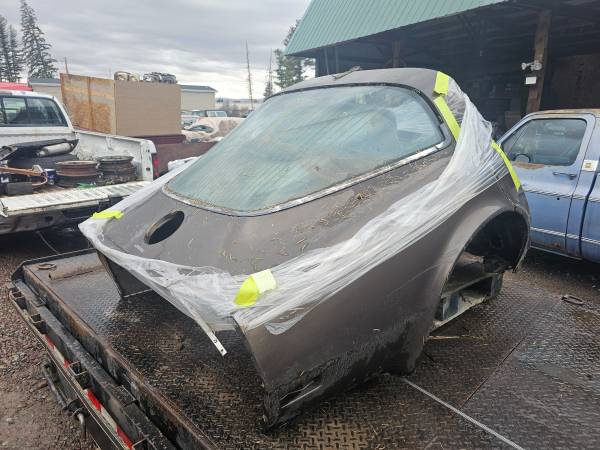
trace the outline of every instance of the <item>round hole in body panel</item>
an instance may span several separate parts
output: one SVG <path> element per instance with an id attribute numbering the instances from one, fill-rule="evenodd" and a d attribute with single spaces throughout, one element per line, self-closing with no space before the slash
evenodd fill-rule
<path id="1" fill-rule="evenodd" d="M 177 231 L 177 230 L 181 225 L 184 219 L 184 213 L 181 211 L 173 211 L 160 219 L 151 226 L 146 233 L 145 238 L 145 242 L 150 245 L 158 243 L 166 239 Z"/>

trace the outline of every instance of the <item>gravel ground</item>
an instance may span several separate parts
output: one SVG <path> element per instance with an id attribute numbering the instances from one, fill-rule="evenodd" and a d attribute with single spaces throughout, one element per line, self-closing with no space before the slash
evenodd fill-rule
<path id="1" fill-rule="evenodd" d="M 54 254 L 36 234 L 8 237 L 2 236 L 0 240 L 0 449 L 91 449 L 95 447 L 78 439 L 78 429 L 75 421 L 62 412 L 41 374 L 41 369 L 44 359 L 44 353 L 40 344 L 35 340 L 7 300 L 7 283 L 18 264 L 24 260 L 46 256 Z M 85 246 L 84 239 L 76 235 L 44 233 L 47 240 L 58 251 L 71 251 Z"/>
<path id="2" fill-rule="evenodd" d="M 0 448 L 15 449 L 92 449 L 91 444 L 79 440 L 75 421 L 62 412 L 40 374 L 40 369 L 44 359 L 42 347 L 36 342 L 7 301 L 6 283 L 10 280 L 10 275 L 22 260 L 50 255 L 54 253 L 36 234 L 0 239 Z M 547 254 L 531 250 L 522 271 L 516 274 L 507 274 L 507 278 L 520 282 L 544 286 L 558 295 L 569 294 L 600 302 L 600 266 Z M 61 252 L 74 250 L 85 246 L 83 239 L 75 234 L 45 234 L 43 234 L 52 247 Z"/>

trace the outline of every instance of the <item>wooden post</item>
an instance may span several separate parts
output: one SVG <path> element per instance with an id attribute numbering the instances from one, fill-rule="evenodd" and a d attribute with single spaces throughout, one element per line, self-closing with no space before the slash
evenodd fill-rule
<path id="1" fill-rule="evenodd" d="M 338 48 L 337 44 L 334 48 L 333 46 L 333 52 L 335 59 L 335 73 L 340 73 L 340 61 L 338 53 Z"/>
<path id="2" fill-rule="evenodd" d="M 396 68 L 400 67 L 401 59 L 401 42 L 399 41 L 393 41 L 392 44 L 392 68 Z"/>
<path id="3" fill-rule="evenodd" d="M 527 108 L 527 113 L 539 111 L 541 102 L 548 60 L 548 48 L 552 14 L 550 10 L 546 10 L 541 12 L 538 19 L 535 38 L 534 60 L 539 61 L 542 65 L 542 70 L 533 73 L 537 76 L 537 83 L 531 86 L 529 92 Z"/>
<path id="4" fill-rule="evenodd" d="M 93 110 L 92 94 L 91 83 L 91 78 L 86 76 L 87 95 L 90 123 L 90 130 L 95 131 L 97 131 L 95 127 L 94 115 Z"/>

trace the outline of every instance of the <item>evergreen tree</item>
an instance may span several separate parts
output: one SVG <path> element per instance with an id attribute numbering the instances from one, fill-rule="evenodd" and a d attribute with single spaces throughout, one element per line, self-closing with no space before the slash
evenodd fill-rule
<path id="1" fill-rule="evenodd" d="M 267 80 L 267 81 L 265 84 L 265 89 L 263 95 L 263 97 L 265 100 L 274 94 L 273 83 L 271 80 Z"/>
<path id="2" fill-rule="evenodd" d="M 9 27 L 9 50 L 10 66 L 12 71 L 12 75 L 9 81 L 15 82 L 19 82 L 21 77 L 21 73 L 23 69 L 23 65 L 21 52 L 19 46 L 19 42 L 17 36 L 17 31 L 11 24 Z"/>
<path id="3" fill-rule="evenodd" d="M 276 76 L 275 84 L 282 89 L 304 80 L 303 69 L 301 58 L 286 56 L 281 49 L 277 49 L 274 51 L 276 59 L 277 67 L 275 72 Z"/>
<path id="4" fill-rule="evenodd" d="M 26 0 L 21 0 L 21 21 L 23 49 L 23 60 L 27 67 L 28 77 L 42 77 L 51 78 L 57 75 L 58 69 L 55 64 L 56 60 L 52 58 L 50 51 L 51 45 L 46 42 L 44 34 L 37 24 L 37 18 L 34 10 L 27 4 Z"/>
<path id="5" fill-rule="evenodd" d="M 4 81 L 8 81 L 12 74 L 10 63 L 9 38 L 7 27 L 7 23 L 6 19 L 2 16 L 0 16 L 0 80 Z"/>
<path id="6" fill-rule="evenodd" d="M 277 66 L 276 73 L 276 79 L 275 84 L 281 88 L 287 87 L 305 79 L 304 70 L 315 65 L 313 59 L 286 56 L 281 49 L 277 49 L 273 52 L 275 53 Z M 291 26 L 283 42 L 284 46 L 288 45 L 299 23 L 298 19 L 295 24 Z"/>
<path id="7" fill-rule="evenodd" d="M 272 49 L 271 49 L 269 57 L 269 61 L 265 85 L 265 89 L 263 95 L 264 100 L 268 99 L 268 98 L 274 94 L 273 80 L 272 59 L 273 53 Z"/>

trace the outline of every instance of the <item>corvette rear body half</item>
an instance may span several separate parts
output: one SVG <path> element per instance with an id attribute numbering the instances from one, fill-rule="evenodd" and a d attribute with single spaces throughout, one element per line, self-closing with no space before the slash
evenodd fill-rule
<path id="1" fill-rule="evenodd" d="M 264 420 L 266 428 L 290 419 L 309 403 L 383 372 L 402 374 L 412 371 L 430 330 L 498 292 L 504 271 L 517 268 L 528 247 L 529 214 L 520 184 L 502 151 L 491 141 L 491 128 L 452 79 L 438 72 L 422 69 L 389 69 L 354 72 L 304 81 L 272 97 L 203 158 L 160 180 L 80 227 L 95 247 L 124 297 L 152 289 L 193 319 L 205 330 L 225 359 L 228 351 L 219 341 L 219 333 L 232 329 L 242 334 L 254 361 L 264 389 Z"/>

